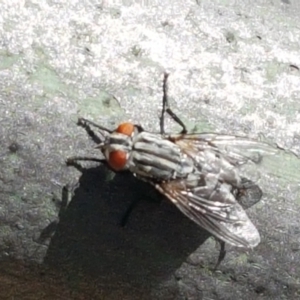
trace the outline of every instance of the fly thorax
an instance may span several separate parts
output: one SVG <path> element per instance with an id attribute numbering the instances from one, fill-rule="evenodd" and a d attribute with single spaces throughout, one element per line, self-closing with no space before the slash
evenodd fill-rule
<path id="1" fill-rule="evenodd" d="M 130 171 L 144 177 L 153 178 L 157 180 L 166 180 L 170 179 L 183 178 L 193 171 L 194 165 L 192 159 L 182 152 L 178 146 L 171 141 L 158 134 L 154 134 L 146 132 L 142 132 L 134 137 L 132 152 L 128 162 Z"/>

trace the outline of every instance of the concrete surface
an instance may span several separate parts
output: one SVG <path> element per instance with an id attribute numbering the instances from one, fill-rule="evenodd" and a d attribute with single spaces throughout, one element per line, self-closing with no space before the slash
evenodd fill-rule
<path id="1" fill-rule="evenodd" d="M 300 4 L 295 1 L 207 1 L 124 1 L 118 0 L 51 1 L 1 0 L 0 5 L 0 247 L 1 262 L 15 261 L 47 270 L 46 274 L 62 273 L 70 290 L 79 290 L 83 281 L 87 291 L 98 285 L 94 296 L 86 294 L 88 299 L 300 299 L 299 161 L 296 156 L 284 153 L 268 161 L 259 171 L 260 185 L 265 193 L 262 201 L 247 212 L 263 237 L 261 244 L 252 251 L 228 247 L 228 255 L 216 273 L 210 271 L 218 255 L 214 240 L 163 199 L 152 189 L 127 174 L 114 175 L 103 167 L 88 164 L 82 172 L 65 166 L 65 159 L 74 155 L 99 155 L 85 132 L 75 124 L 80 115 L 113 129 L 120 121 L 131 120 L 151 131 L 158 131 L 162 91 L 162 74 L 165 69 L 170 73 L 169 91 L 173 108 L 193 131 L 214 131 L 254 137 L 273 143 L 300 155 Z M 118 226 L 123 214 L 134 199 L 141 199 L 125 227 Z M 66 208 L 60 204 L 62 189 L 67 184 L 75 189 Z M 18 299 L 41 299 L 41 296 L 25 296 L 18 290 Z M 179 127 L 168 121 L 168 129 L 175 132 Z M 12 265 L 1 263 L 1 274 Z"/>

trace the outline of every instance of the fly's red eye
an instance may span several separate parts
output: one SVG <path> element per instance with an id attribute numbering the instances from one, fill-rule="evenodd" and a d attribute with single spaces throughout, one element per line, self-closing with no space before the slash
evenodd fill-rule
<path id="1" fill-rule="evenodd" d="M 121 124 L 120 124 L 116 130 L 116 132 L 129 136 L 131 136 L 134 131 L 134 125 L 131 123 L 123 123 Z"/>
<path id="2" fill-rule="evenodd" d="M 113 151 L 109 154 L 109 158 L 108 162 L 112 169 L 116 170 L 114 171 L 119 171 L 123 169 L 126 164 L 127 160 L 127 156 L 126 152 L 119 150 L 115 150 L 117 151 Z"/>

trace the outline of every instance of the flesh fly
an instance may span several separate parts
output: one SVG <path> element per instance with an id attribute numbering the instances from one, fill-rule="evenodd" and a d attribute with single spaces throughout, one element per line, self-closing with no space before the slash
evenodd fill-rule
<path id="1" fill-rule="evenodd" d="M 113 170 L 117 172 L 127 170 L 133 173 L 136 177 L 153 185 L 157 190 L 168 198 L 181 212 L 221 241 L 221 252 L 218 263 L 225 257 L 224 242 L 237 247 L 253 248 L 259 244 L 260 236 L 258 231 L 247 215 L 243 208 L 260 200 L 262 196 L 262 192 L 258 185 L 240 175 L 240 166 L 251 163 L 259 164 L 264 154 L 274 154 L 274 148 L 268 144 L 242 137 L 212 133 L 188 134 L 185 125 L 170 108 L 167 93 L 167 86 L 168 74 L 165 73 L 163 83 L 163 100 L 160 121 L 160 133 L 151 133 L 144 130 L 141 126 L 130 123 L 122 123 L 113 131 L 82 118 L 79 119 L 79 125 L 90 129 L 90 125 L 99 129 L 101 134 L 104 138 L 98 146 L 105 159 L 86 157 L 74 157 L 69 159 L 68 164 L 80 160 L 91 160 L 105 163 Z M 165 114 L 167 114 L 183 128 L 179 134 L 167 134 L 164 128 Z"/>

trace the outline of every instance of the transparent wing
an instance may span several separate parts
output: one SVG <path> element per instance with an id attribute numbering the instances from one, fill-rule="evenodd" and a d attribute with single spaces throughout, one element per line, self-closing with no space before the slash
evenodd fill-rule
<path id="1" fill-rule="evenodd" d="M 185 151 L 190 152 L 191 156 L 196 155 L 198 151 L 213 151 L 218 154 L 223 156 L 227 161 L 234 165 L 239 165 L 244 164 L 250 161 L 254 163 L 260 163 L 264 155 L 273 155 L 279 152 L 277 147 L 269 144 L 254 140 L 249 139 L 245 137 L 241 137 L 228 135 L 222 135 L 211 133 L 199 133 L 201 134 L 171 135 L 170 138 Z"/>
<path id="2" fill-rule="evenodd" d="M 158 190 L 172 201 L 186 216 L 221 240 L 234 246 L 251 248 L 256 246 L 260 241 L 260 237 L 256 228 L 250 220 L 241 206 L 235 199 L 241 196 L 243 198 L 253 195 L 256 202 L 260 199 L 261 195 L 260 189 L 249 181 L 244 179 L 239 189 L 235 189 L 228 183 L 218 181 L 218 175 L 210 174 L 206 176 L 202 174 L 192 173 L 185 179 L 179 179 L 161 183 L 154 185 Z M 247 192 L 253 189 L 253 192 Z M 217 187 L 215 185 L 217 179 Z"/>

